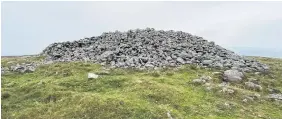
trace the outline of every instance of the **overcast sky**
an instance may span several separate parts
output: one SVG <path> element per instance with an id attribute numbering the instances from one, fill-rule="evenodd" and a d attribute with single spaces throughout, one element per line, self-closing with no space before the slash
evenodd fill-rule
<path id="1" fill-rule="evenodd" d="M 239 54 L 246 55 L 258 55 L 265 56 L 282 57 L 282 2 L 188 2 L 124 2 L 34 2 L 10 2 L 4 1 L 1 6 L 2 12 L 2 55 L 27 55 L 40 53 L 45 47 L 54 42 L 69 41 L 78 40 L 85 37 L 97 36 L 104 32 L 119 30 L 124 31 L 131 29 L 151 27 L 160 30 L 179 30 L 203 37 L 208 40 L 227 48 L 233 50 Z"/>

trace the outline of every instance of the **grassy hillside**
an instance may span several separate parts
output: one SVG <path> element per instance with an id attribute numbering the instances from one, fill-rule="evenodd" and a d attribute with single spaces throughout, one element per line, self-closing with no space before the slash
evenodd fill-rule
<path id="1" fill-rule="evenodd" d="M 79 118 L 88 119 L 92 118 L 103 119 L 124 119 L 128 118 L 132 119 L 136 118 L 149 119 L 165 119 L 169 118 L 180 119 L 200 119 L 204 118 L 215 119 L 240 119 L 253 118 L 276 119 L 282 118 L 282 102 L 269 100 L 264 98 L 268 93 L 267 87 L 271 87 L 282 90 L 282 59 L 260 58 L 255 58 L 258 60 L 269 65 L 271 69 L 270 75 L 249 73 L 244 80 L 246 81 L 250 78 L 257 78 L 264 89 L 260 92 L 246 89 L 242 83 L 236 84 L 232 84 L 229 88 L 236 91 L 231 94 L 220 92 L 221 88 L 217 85 L 221 83 L 221 75 L 213 72 L 223 72 L 217 69 L 201 68 L 192 65 L 188 65 L 177 69 L 171 69 L 151 70 L 141 71 L 133 69 L 116 69 L 107 71 L 102 67 L 96 64 L 80 62 L 64 63 L 58 63 L 40 66 L 35 72 L 22 74 L 18 73 L 9 73 L 2 75 L 1 80 L 2 85 L 1 89 L 2 97 L 1 105 L 2 109 L 2 113 L 1 117 L 4 119 L 46 119 Z M 1 62 L 2 66 L 7 66 L 21 62 L 37 61 L 42 57 L 35 57 L 31 58 L 2 58 Z M 212 88 L 207 90 L 207 86 L 191 84 L 192 79 L 198 78 L 203 75 L 212 76 L 212 81 L 210 84 Z M 101 74 L 99 78 L 90 80 L 86 77 L 89 72 Z M 242 101 L 245 96 L 257 96 L 258 99 L 246 102 Z"/>

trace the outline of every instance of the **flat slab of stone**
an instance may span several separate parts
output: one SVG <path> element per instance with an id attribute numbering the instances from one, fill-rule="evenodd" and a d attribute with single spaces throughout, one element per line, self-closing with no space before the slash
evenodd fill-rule
<path id="1" fill-rule="evenodd" d="M 92 73 L 88 73 L 88 79 L 97 79 L 99 76 L 96 74 Z"/>

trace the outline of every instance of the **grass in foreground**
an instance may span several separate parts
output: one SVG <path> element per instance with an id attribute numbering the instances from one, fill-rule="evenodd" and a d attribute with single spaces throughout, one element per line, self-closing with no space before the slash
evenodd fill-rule
<path id="1" fill-rule="evenodd" d="M 257 78 L 261 82 L 264 89 L 260 92 L 244 89 L 243 84 L 231 84 L 236 93 L 232 94 L 225 94 L 218 91 L 221 89 L 215 88 L 210 91 L 206 91 L 204 86 L 190 84 L 193 79 L 198 78 L 202 75 L 213 76 L 212 83 L 217 84 L 221 82 L 220 76 L 211 74 L 220 70 L 199 68 L 194 66 L 184 66 L 178 69 L 164 69 L 156 71 L 151 70 L 145 71 L 140 71 L 132 69 L 118 69 L 110 70 L 108 75 L 103 75 L 97 79 L 87 80 L 87 73 L 91 72 L 96 73 L 103 71 L 102 67 L 96 64 L 78 62 L 66 63 L 57 63 L 49 65 L 41 66 L 33 73 L 20 74 L 18 73 L 11 73 L 2 75 L 1 80 L 2 86 L 1 90 L 2 94 L 2 113 L 1 117 L 4 119 L 12 119 L 16 118 L 37 119 L 50 118 L 55 119 L 68 118 L 88 118 L 107 119 L 112 118 L 121 119 L 130 118 L 159 119 L 168 118 L 168 113 L 174 118 L 187 118 L 200 119 L 205 118 L 214 119 L 263 118 L 267 118 L 275 119 L 282 118 L 282 106 L 280 102 L 274 102 L 262 99 L 246 103 L 242 102 L 244 95 L 257 93 L 263 96 L 267 94 L 266 87 L 273 87 L 282 90 L 282 59 L 258 58 L 257 59 L 270 65 L 272 69 L 270 75 L 261 75 L 247 74 L 247 77 Z M 7 60 L 17 63 L 18 59 L 2 59 L 2 65 L 7 64 Z"/>

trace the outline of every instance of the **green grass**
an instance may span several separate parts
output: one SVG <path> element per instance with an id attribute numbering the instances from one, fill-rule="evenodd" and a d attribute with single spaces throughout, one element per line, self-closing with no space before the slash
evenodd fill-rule
<path id="1" fill-rule="evenodd" d="M 263 91 L 259 92 L 245 89 L 243 84 L 232 84 L 231 88 L 235 90 L 236 94 L 226 94 L 219 92 L 220 88 L 215 88 L 211 91 L 206 91 L 204 86 L 198 85 L 193 85 L 190 81 L 203 75 L 213 76 L 212 83 L 214 85 L 220 84 L 221 80 L 219 75 L 213 75 L 212 72 L 219 71 L 215 69 L 201 68 L 194 66 L 184 66 L 178 69 L 172 69 L 168 68 L 155 71 L 151 70 L 140 71 L 135 69 L 112 69 L 109 74 L 100 76 L 98 79 L 91 80 L 87 79 L 87 72 L 97 73 L 104 70 L 100 65 L 80 62 L 64 63 L 57 63 L 48 65 L 40 66 L 35 72 L 23 74 L 17 73 L 9 73 L 1 76 L 1 81 L 2 85 L 1 89 L 2 95 L 2 99 L 1 103 L 2 109 L 2 113 L 1 117 L 4 119 L 41 119 L 50 118 L 55 119 L 68 118 L 79 118 L 88 119 L 92 118 L 103 119 L 109 119 L 113 118 L 118 119 L 134 118 L 151 119 L 159 119 L 168 118 L 167 114 L 169 111 L 173 118 L 182 119 L 199 119 L 206 118 L 213 119 L 268 118 L 275 119 L 282 118 L 282 106 L 281 102 L 275 102 L 267 100 L 263 98 L 267 93 L 266 87 L 270 86 L 282 90 L 282 59 L 260 58 L 255 58 L 271 66 L 271 71 L 269 75 L 260 74 L 262 75 L 247 74 L 246 81 L 248 77 L 257 78 L 261 83 L 263 87 Z M 262 97 L 261 99 L 246 103 L 242 102 L 243 95 L 259 93 Z M 7 62 L 23 62 L 26 60 L 15 58 L 11 59 L 7 58 L 2 58 L 1 64 L 7 66 Z M 3 94 L 10 95 L 3 98 Z M 225 103 L 231 105 L 226 107 Z"/>
<path id="2" fill-rule="evenodd" d="M 38 62 L 44 59 L 46 57 L 44 56 L 21 56 L 23 57 L 17 56 L 13 56 L 9 57 L 1 57 L 1 66 L 4 67 L 2 66 L 7 67 L 9 67 L 13 65 L 24 63 Z"/>

